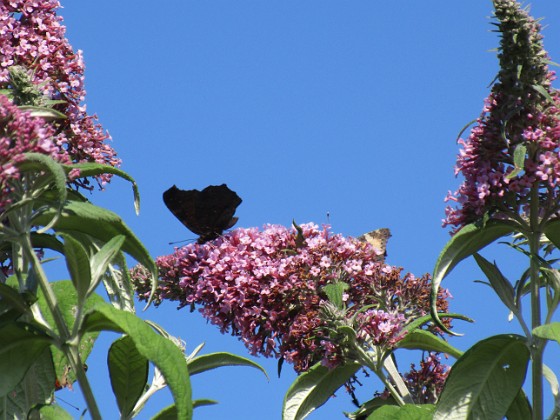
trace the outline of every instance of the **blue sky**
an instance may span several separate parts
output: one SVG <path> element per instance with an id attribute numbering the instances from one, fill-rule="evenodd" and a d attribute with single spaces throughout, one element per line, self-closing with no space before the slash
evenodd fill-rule
<path id="1" fill-rule="evenodd" d="M 71 45 L 85 52 L 87 105 L 113 137 L 113 144 L 123 161 L 122 168 L 137 179 L 142 197 L 141 215 L 135 217 L 129 185 L 116 179 L 104 193 L 94 192 L 91 200 L 120 214 L 143 241 L 154 257 L 173 252 L 168 242 L 194 238 L 164 206 L 160 194 L 173 184 L 186 190 L 225 183 L 244 199 L 237 212 L 240 226 L 249 227 L 271 223 L 289 225 L 292 221 L 326 223 L 328 211 L 333 232 L 356 236 L 379 227 L 389 227 L 393 235 L 388 246 L 388 262 L 419 275 L 430 271 L 450 235 L 440 226 L 444 213 L 444 196 L 459 185 L 452 169 L 458 149 L 455 139 L 463 126 L 478 116 L 498 68 L 495 51 L 499 41 L 490 24 L 491 1 L 355 1 L 194 1 L 157 3 L 140 0 L 81 2 L 62 0 L 62 11 Z M 269 371 L 270 382 L 258 371 L 247 368 L 226 368 L 193 377 L 194 397 L 220 400 L 220 405 L 196 409 L 199 418 L 256 420 L 279 417 L 283 396 L 295 377 L 287 364 L 280 379 L 276 377 L 276 360 L 256 359 Z M 472 262 L 464 262 L 443 283 L 454 294 L 451 309 L 476 319 L 476 324 L 456 323 L 456 329 L 466 335 L 451 342 L 463 350 L 486 336 L 520 330 L 507 322 L 507 311 L 487 287 L 472 282 L 482 275 Z M 196 313 L 176 309 L 170 302 L 143 314 L 186 341 L 189 350 L 206 341 L 205 352 L 228 351 L 248 357 L 244 347 L 232 336 L 223 336 Z M 90 378 L 105 417 L 114 418 L 116 407 L 107 378 L 106 348 L 115 335 L 105 334 L 88 362 Z M 560 10 L 554 2 L 534 1 L 532 15 L 545 18 L 545 47 L 555 61 L 560 61 Z M 343 410 L 354 410 L 344 391 L 309 418 L 314 419 L 341 419 Z M 519 256 L 498 250 L 484 253 L 512 274 L 520 274 Z M 148 418 L 172 401 L 167 390 L 148 405 L 141 418 Z M 78 392 L 65 392 L 59 396 L 73 404 L 84 407 Z M 362 400 L 380 387 L 370 377 L 361 391 Z M 419 357 L 406 352 L 397 355 L 403 368 Z M 547 355 L 558 355 L 553 345 Z"/>

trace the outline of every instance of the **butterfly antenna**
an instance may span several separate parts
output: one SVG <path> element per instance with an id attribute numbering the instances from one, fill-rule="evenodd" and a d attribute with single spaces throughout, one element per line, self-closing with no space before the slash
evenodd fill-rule
<path id="1" fill-rule="evenodd" d="M 61 401 L 78 411 L 80 410 L 80 408 L 59 397 L 58 395 L 55 399 Z"/>
<path id="2" fill-rule="evenodd" d="M 195 240 L 193 239 L 185 239 L 187 240 L 182 240 L 178 241 L 168 242 L 169 245 L 173 245 L 175 244 L 188 242 L 192 242 Z"/>

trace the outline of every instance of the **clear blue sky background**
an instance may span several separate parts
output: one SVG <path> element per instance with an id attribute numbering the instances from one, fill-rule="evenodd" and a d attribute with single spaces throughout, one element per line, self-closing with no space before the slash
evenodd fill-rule
<path id="1" fill-rule="evenodd" d="M 104 193 L 95 192 L 91 200 L 120 214 L 143 241 L 154 257 L 173 252 L 168 242 L 194 237 L 165 208 L 160 194 L 173 184 L 187 190 L 225 182 L 244 199 L 237 212 L 242 227 L 308 222 L 325 223 L 328 211 L 333 231 L 354 236 L 379 227 L 389 227 L 393 234 L 388 247 L 388 262 L 418 275 L 432 271 L 438 254 L 450 236 L 440 225 L 444 214 L 444 196 L 459 185 L 452 172 L 458 147 L 454 141 L 461 127 L 478 116 L 498 68 L 494 49 L 500 41 L 490 25 L 491 1 L 365 1 L 297 0 L 269 1 L 225 0 L 157 2 L 138 0 L 82 2 L 63 0 L 62 12 L 72 46 L 85 52 L 88 111 L 97 113 L 103 126 L 110 131 L 124 168 L 138 181 L 142 197 L 141 216 L 134 216 L 130 186 L 116 179 Z M 193 377 L 194 397 L 220 400 L 220 405 L 196 409 L 196 418 L 258 420 L 279 418 L 283 396 L 295 376 L 287 364 L 280 380 L 276 376 L 276 360 L 256 359 L 269 371 L 269 382 L 256 369 L 226 368 Z M 507 311 L 487 287 L 472 282 L 482 275 L 473 263 L 465 262 L 443 283 L 455 295 L 450 308 L 475 319 L 477 324 L 456 323 L 456 330 L 466 334 L 452 343 L 463 350 L 486 336 L 520 330 L 507 322 Z M 188 342 L 188 350 L 205 341 L 205 352 L 226 351 L 247 356 L 244 346 L 231 336 L 223 336 L 199 316 L 168 303 L 142 314 Z M 90 377 L 105 418 L 115 418 L 116 406 L 108 381 L 106 362 L 107 345 L 116 335 L 104 334 L 88 363 Z M 532 14 L 545 17 L 545 46 L 555 61 L 560 61 L 560 9 L 555 1 L 534 1 Z M 354 410 L 347 395 L 344 390 L 309 418 L 313 419 L 341 419 L 343 410 Z M 507 273 L 519 275 L 521 256 L 495 251 L 484 253 L 490 259 L 496 258 Z M 167 389 L 148 405 L 141 418 L 148 418 L 172 401 Z M 360 393 L 362 400 L 380 387 L 370 377 Z M 79 392 L 63 392 L 60 397 L 83 408 Z M 405 351 L 398 355 L 402 369 L 419 356 Z"/>

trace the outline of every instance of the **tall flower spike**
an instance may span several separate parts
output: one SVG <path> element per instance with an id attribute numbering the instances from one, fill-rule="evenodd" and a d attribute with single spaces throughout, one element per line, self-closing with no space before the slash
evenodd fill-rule
<path id="1" fill-rule="evenodd" d="M 464 182 L 454 194 L 449 193 L 445 201 L 455 201 L 456 207 L 448 206 L 443 224 L 453 226 L 455 231 L 467 224 L 477 221 L 487 214 L 497 218 L 513 218 L 526 213 L 529 194 L 534 184 L 538 187 L 542 218 L 558 214 L 559 204 L 560 161 L 558 157 L 560 150 L 560 97 L 551 84 L 556 74 L 548 69 L 548 56 L 542 45 L 541 26 L 514 0 L 494 0 L 497 31 L 502 35 L 499 51 L 500 70 L 481 114 L 467 139 L 458 140 L 462 147 L 457 160 L 456 173 L 464 175 Z"/>

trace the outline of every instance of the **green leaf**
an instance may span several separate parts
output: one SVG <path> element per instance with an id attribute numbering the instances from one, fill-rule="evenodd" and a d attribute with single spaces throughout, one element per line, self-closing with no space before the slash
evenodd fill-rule
<path id="1" fill-rule="evenodd" d="M 518 175 L 524 168 L 526 153 L 527 148 L 523 143 L 519 143 L 516 147 L 514 151 L 514 170 L 506 176 L 506 179 L 511 179 Z"/>
<path id="2" fill-rule="evenodd" d="M 49 405 L 46 405 L 35 411 L 30 413 L 29 420 L 37 419 L 39 418 L 42 420 L 72 420 L 75 418 L 65 410 L 58 404 L 53 404 Z M 37 415 L 40 417 L 33 417 Z"/>
<path id="3" fill-rule="evenodd" d="M 554 99 L 552 97 L 548 91 L 541 85 L 532 85 L 532 88 L 537 92 L 543 96 L 550 104 L 554 105 L 555 103 Z"/>
<path id="4" fill-rule="evenodd" d="M 460 261 L 472 255 L 499 238 L 512 233 L 516 230 L 516 225 L 506 221 L 493 220 L 480 227 L 474 224 L 467 225 L 457 232 L 446 245 L 440 254 L 434 270 L 432 281 L 431 306 L 431 313 L 437 325 L 445 331 L 453 335 L 458 335 L 448 330 L 441 322 L 437 313 L 437 292 L 443 280 Z"/>
<path id="5" fill-rule="evenodd" d="M 426 404 L 418 405 L 407 404 L 403 406 L 386 405 L 376 410 L 366 418 L 369 420 L 412 420 L 410 419 L 419 420 L 432 420 L 435 409 L 435 405 Z"/>
<path id="6" fill-rule="evenodd" d="M 153 420 L 176 420 L 179 418 L 177 414 L 177 410 L 175 404 L 174 404 L 165 408 L 155 415 L 152 419 Z"/>
<path id="7" fill-rule="evenodd" d="M 517 396 L 525 379 L 530 353 L 526 338 L 514 334 L 493 336 L 477 343 L 461 356 L 452 368 L 439 401 L 434 420 L 448 420 L 473 418 L 496 419 L 502 419 Z"/>
<path id="8" fill-rule="evenodd" d="M 32 364 L 20 383 L 4 397 L 4 402 L 0 397 L 0 418 L 21 419 L 27 418 L 31 419 L 35 418 L 32 413 L 28 418 L 29 411 L 38 405 L 46 404 L 50 402 L 55 388 L 55 375 L 51 353 L 49 349 L 45 348 L 39 356 L 33 360 Z"/>
<path id="9" fill-rule="evenodd" d="M 532 418 L 532 410 L 529 401 L 526 396 L 522 389 L 521 389 L 513 402 L 508 409 L 506 416 L 508 420 L 526 420 Z"/>
<path id="10" fill-rule="evenodd" d="M 23 111 L 30 112 L 32 117 L 39 117 L 44 119 L 48 121 L 58 119 L 67 119 L 66 115 L 58 111 L 51 108 L 35 106 L 26 105 L 18 107 Z"/>
<path id="11" fill-rule="evenodd" d="M 547 238 L 555 245 L 557 249 L 560 249 L 560 219 L 556 219 L 547 223 L 544 228 L 544 233 Z"/>
<path id="12" fill-rule="evenodd" d="M 413 350 L 417 349 L 420 350 L 439 352 L 449 354 L 457 359 L 464 353 L 454 347 L 446 341 L 430 332 L 418 329 L 409 333 L 401 340 L 396 344 L 396 348 L 401 348 Z"/>
<path id="13" fill-rule="evenodd" d="M 127 334 L 133 341 L 139 353 L 157 366 L 163 375 L 173 395 L 179 418 L 184 419 L 192 419 L 191 385 L 186 360 L 181 350 L 169 340 L 158 334 L 145 322 L 131 313 L 119 310 L 106 303 L 99 303 L 92 311 L 87 314 L 82 331 L 94 331 L 109 330 Z"/>
<path id="14" fill-rule="evenodd" d="M 311 368 L 306 372 L 298 376 L 289 389 L 284 399 L 282 414 L 282 420 L 298 420 L 304 418 L 317 408 L 324 404 L 333 394 L 337 390 L 355 374 L 360 367 L 359 363 L 353 363 L 330 369 L 318 363 Z"/>
<path id="15" fill-rule="evenodd" d="M 173 404 L 160 411 L 157 415 L 151 419 L 153 420 L 177 420 L 177 412 L 175 404 Z M 193 401 L 193 409 L 198 407 L 214 405 L 218 403 L 217 401 L 208 399 L 199 399 Z"/>
<path id="16" fill-rule="evenodd" d="M 22 171 L 43 171 L 49 174 L 52 179 L 54 189 L 50 191 L 56 193 L 56 202 L 58 203 L 58 207 L 50 212 L 50 217 L 43 222 L 43 229 L 39 230 L 38 233 L 43 233 L 52 227 L 56 221 L 60 213 L 62 206 L 65 201 L 67 196 L 66 181 L 67 178 L 61 165 L 50 157 L 39 153 L 25 153 L 25 160 L 18 164 L 18 168 Z"/>
<path id="17" fill-rule="evenodd" d="M 343 295 L 345 291 L 349 288 L 348 284 L 344 282 L 338 281 L 338 282 L 324 286 L 322 290 L 327 296 L 329 301 L 339 309 L 344 309 L 345 305 L 343 299 Z"/>
<path id="18" fill-rule="evenodd" d="M 227 366 L 246 366 L 255 368 L 263 372 L 267 379 L 269 379 L 265 369 L 258 364 L 246 358 L 229 353 L 223 352 L 219 352 L 195 357 L 188 361 L 188 369 L 191 376 L 203 372 L 217 368 Z"/>
<path id="19" fill-rule="evenodd" d="M 495 262 L 493 264 L 477 253 L 473 255 L 477 263 L 488 279 L 493 289 L 501 300 L 511 312 L 518 313 L 518 309 L 515 303 L 515 292 L 513 287 L 511 284 L 500 271 Z"/>
<path id="20" fill-rule="evenodd" d="M 48 335 L 29 324 L 18 322 L 10 322 L 0 326 L 0 370 L 2 379 L 0 382 L 0 397 L 4 397 L 21 382 L 28 370 L 41 353 L 53 343 L 52 339 Z"/>
<path id="21" fill-rule="evenodd" d="M 0 283 L 0 297 L 2 298 L 0 301 L 2 304 L 6 304 L 11 307 L 16 309 L 20 313 L 25 313 L 29 310 L 29 306 L 28 302 L 24 299 L 23 295 L 19 293 L 16 289 L 12 287 L 2 283 Z"/>
<path id="22" fill-rule="evenodd" d="M 109 350 L 108 355 L 108 364 L 112 389 L 116 397 L 118 406 L 122 417 L 128 416 L 134 408 L 138 400 L 141 396 L 147 383 L 149 370 L 149 363 L 147 359 L 139 353 L 132 339 L 128 335 L 114 341 Z"/>
<path id="23" fill-rule="evenodd" d="M 554 322 L 548 324 L 542 325 L 533 329 L 533 334 L 536 336 L 541 338 L 555 341 L 560 344 L 560 322 Z"/>
<path id="24" fill-rule="evenodd" d="M 214 400 L 206 399 L 198 399 L 193 401 L 193 408 L 197 408 L 198 407 L 214 405 L 218 404 L 218 402 Z"/>
<path id="25" fill-rule="evenodd" d="M 547 365 L 543 365 L 543 375 L 549 383 L 550 385 L 552 395 L 557 399 L 558 399 L 559 395 L 559 384 L 558 379 L 555 374 Z"/>
<path id="26" fill-rule="evenodd" d="M 157 287 L 157 277 L 158 273 L 155 263 L 144 246 L 117 214 L 103 208 L 84 202 L 72 201 L 66 203 L 59 218 L 54 227 L 57 232 L 67 233 L 78 232 L 89 235 L 98 240 L 104 243 L 108 242 L 116 236 L 123 235 L 126 239 L 121 249 L 134 258 L 152 272 L 153 279 L 152 290 L 152 296 Z M 36 223 L 41 224 L 50 220 L 53 216 L 53 210 L 48 210 L 36 218 Z"/>
<path id="27" fill-rule="evenodd" d="M 53 250 L 62 254 L 64 253 L 63 249 L 63 244 L 57 239 L 55 235 L 49 234 L 39 234 L 35 232 L 31 232 L 31 241 L 34 248 L 45 248 Z"/>
<path id="28" fill-rule="evenodd" d="M 54 282 L 50 284 L 57 299 L 60 311 L 69 330 L 72 331 L 75 324 L 78 305 L 78 295 L 71 281 L 66 280 Z M 63 352 L 54 346 L 51 348 L 57 379 L 61 380 L 63 378 L 71 385 L 75 380 L 75 372 L 69 370 L 70 365 Z M 97 332 L 86 333 L 82 336 L 79 349 L 80 359 L 85 362 L 91 351 L 99 333 Z M 48 324 L 58 331 L 53 319 L 42 292 L 39 288 L 38 297 L 38 304 L 44 317 Z M 103 297 L 93 294 L 84 302 L 83 312 L 87 311 L 98 303 L 103 301 Z"/>
<path id="29" fill-rule="evenodd" d="M 132 183 L 134 203 L 136 214 L 139 214 L 140 208 L 140 198 L 137 184 L 133 177 L 132 177 L 127 173 L 118 168 L 112 166 L 90 162 L 85 162 L 69 165 L 62 165 L 67 174 L 74 169 L 78 169 L 80 172 L 80 177 L 90 177 L 105 174 L 111 174 L 116 175 Z"/>
<path id="30" fill-rule="evenodd" d="M 113 238 L 102 247 L 91 259 L 91 274 L 92 279 L 91 284 L 88 290 L 88 294 L 94 291 L 104 275 L 106 273 L 108 266 L 118 254 L 126 238 L 122 235 L 118 235 Z"/>
<path id="31" fill-rule="evenodd" d="M 379 408 L 388 405 L 398 405 L 392 396 L 390 396 L 387 398 L 376 397 L 365 402 L 361 404 L 359 408 L 355 411 L 351 413 L 344 413 L 346 417 L 352 420 L 360 420 L 365 418 Z"/>
<path id="32" fill-rule="evenodd" d="M 91 282 L 91 275 L 90 262 L 86 251 L 83 246 L 70 235 L 63 235 L 62 236 L 64 240 L 64 251 L 66 263 L 72 282 L 77 292 L 78 298 L 78 304 L 85 299 Z"/>

